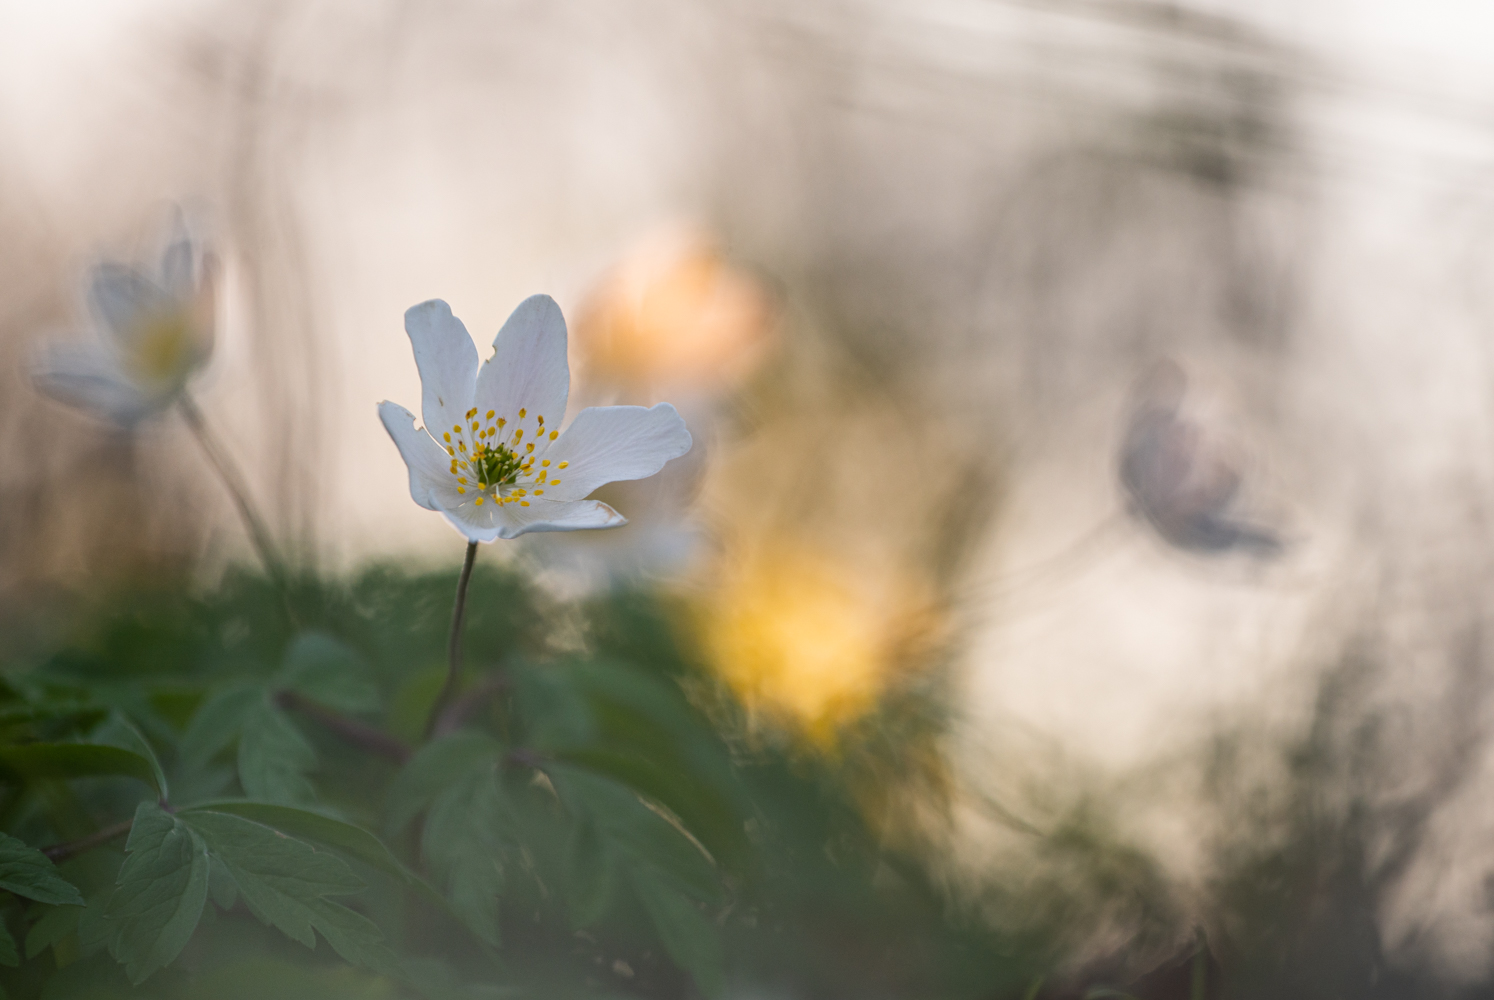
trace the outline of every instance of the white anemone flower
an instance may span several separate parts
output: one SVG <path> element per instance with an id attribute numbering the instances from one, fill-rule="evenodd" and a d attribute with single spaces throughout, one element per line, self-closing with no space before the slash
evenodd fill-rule
<path id="1" fill-rule="evenodd" d="M 170 241 L 157 268 L 150 274 L 117 262 L 103 262 L 92 268 L 87 297 L 100 337 L 93 341 L 56 341 L 45 344 L 33 360 L 33 383 L 48 396 L 128 426 L 167 409 L 181 398 L 190 377 L 207 362 L 213 345 L 214 304 L 210 262 L 190 239 L 181 234 Z"/>
<path id="2" fill-rule="evenodd" d="M 477 351 L 465 327 L 443 300 L 431 300 L 408 309 L 405 323 L 422 381 L 422 430 L 409 410 L 387 400 L 379 404 L 379 415 L 408 466 L 412 499 L 420 506 L 441 512 L 471 542 L 489 542 L 533 532 L 610 528 L 628 523 L 614 508 L 586 497 L 605 483 L 649 477 L 689 450 L 693 440 L 673 405 L 593 407 L 581 411 L 563 433 L 557 428 L 565 413 L 569 391 L 566 326 L 558 305 L 547 295 L 535 295 L 520 303 L 495 337 L 493 355 L 479 368 Z"/>

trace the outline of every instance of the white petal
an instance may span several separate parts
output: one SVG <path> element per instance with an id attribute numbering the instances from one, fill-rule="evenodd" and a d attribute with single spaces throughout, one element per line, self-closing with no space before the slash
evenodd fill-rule
<path id="1" fill-rule="evenodd" d="M 427 430 L 438 435 L 465 424 L 465 416 L 472 406 L 478 361 L 476 349 L 464 325 L 452 313 L 446 302 L 436 299 L 412 307 L 405 313 L 405 326 L 411 341 L 422 382 L 422 414 Z"/>
<path id="2" fill-rule="evenodd" d="M 494 354 L 482 367 L 478 375 L 476 402 L 482 414 L 491 408 L 512 427 L 517 424 L 519 410 L 524 409 L 530 422 L 537 416 L 544 416 L 548 426 L 557 427 L 564 418 L 569 388 L 566 325 L 558 305 L 548 295 L 534 295 L 522 302 L 506 321 L 493 342 Z"/>
<path id="3" fill-rule="evenodd" d="M 469 499 L 463 496 L 455 496 L 454 501 L 440 509 L 450 523 L 471 542 L 491 542 L 500 537 L 511 537 L 502 534 L 509 523 L 503 517 L 503 507 L 487 496 L 481 505 L 476 504 L 475 498 Z"/>
<path id="4" fill-rule="evenodd" d="M 396 403 L 385 401 L 379 404 L 378 410 L 380 418 L 408 466 L 411 497 L 418 505 L 433 510 L 443 510 L 460 502 L 461 497 L 456 491 L 457 484 L 449 472 L 450 458 L 425 430 L 415 428 L 413 414 Z"/>
<path id="5" fill-rule="evenodd" d="M 161 260 L 161 286 L 167 294 L 180 303 L 189 302 L 194 296 L 196 285 L 194 278 L 194 266 L 196 262 L 196 252 L 192 241 L 184 236 L 176 237 L 167 247 Z"/>
<path id="6" fill-rule="evenodd" d="M 499 517 L 506 523 L 499 537 L 510 539 L 530 532 L 558 532 L 619 527 L 628 523 L 626 518 L 601 501 L 575 501 L 565 502 L 536 499 L 528 508 L 514 503 L 503 504 Z"/>
<path id="7" fill-rule="evenodd" d="M 559 481 L 558 485 L 545 487 L 546 495 L 557 500 L 579 500 L 607 482 L 645 478 L 656 473 L 670 460 L 689 452 L 691 437 L 682 419 L 671 404 L 659 403 L 653 407 L 625 406 L 590 408 L 581 412 L 563 434 L 543 455 L 552 463 L 546 472 Z M 568 469 L 559 469 L 560 462 L 568 462 Z"/>
<path id="8" fill-rule="evenodd" d="M 93 268 L 89 291 L 89 302 L 103 324 L 127 350 L 147 325 L 140 322 L 144 316 L 168 314 L 173 304 L 167 293 L 152 281 L 131 268 L 113 263 L 102 263 Z"/>
<path id="9" fill-rule="evenodd" d="M 127 378 L 121 370 L 116 356 L 98 343 L 54 343 L 45 345 L 33 360 L 31 370 L 33 382 L 41 392 L 64 403 L 85 409 L 122 424 L 131 424 L 168 406 L 174 401 L 174 396 L 147 393 Z"/>

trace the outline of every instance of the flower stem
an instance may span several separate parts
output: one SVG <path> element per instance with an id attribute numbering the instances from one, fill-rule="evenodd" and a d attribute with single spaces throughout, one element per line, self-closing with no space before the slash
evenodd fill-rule
<path id="1" fill-rule="evenodd" d="M 184 420 L 227 489 L 244 523 L 252 543 L 266 571 L 281 589 L 289 608 L 286 569 L 265 525 L 250 497 L 245 480 L 225 450 L 210 431 L 200 410 L 189 394 L 183 392 L 179 398 L 178 405 Z"/>
<path id="2" fill-rule="evenodd" d="M 105 827 L 86 837 L 73 841 L 49 846 L 41 849 L 41 853 L 54 863 L 66 860 L 110 841 L 129 832 L 134 821 L 130 819 Z"/>
<path id="3" fill-rule="evenodd" d="M 429 740 L 454 693 L 459 679 L 463 624 L 467 591 L 478 547 L 478 542 L 469 542 L 458 584 L 448 643 L 448 672 L 443 686 L 431 708 L 424 731 L 424 738 Z"/>

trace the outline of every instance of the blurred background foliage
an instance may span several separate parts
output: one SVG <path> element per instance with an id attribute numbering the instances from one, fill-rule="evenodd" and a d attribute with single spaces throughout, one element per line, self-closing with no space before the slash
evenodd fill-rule
<path id="1" fill-rule="evenodd" d="M 1494 458 L 1490 382 L 1489 20 L 1480 5 L 1001 2 L 255 3 L 76 3 L 0 12 L 0 828 L 0 985 L 9 997 L 521 997 L 1417 998 L 1494 996 L 1487 624 Z M 599 490 L 628 527 L 484 549 L 469 596 L 463 691 L 425 744 L 421 730 L 441 683 L 458 548 L 439 518 L 415 507 L 371 403 L 416 397 L 400 311 L 438 294 L 485 339 L 524 294 L 553 291 L 570 321 L 574 406 L 672 400 L 687 418 L 696 446 L 654 478 Z M 137 259 L 167 204 L 180 204 L 223 259 L 217 353 L 197 392 L 292 563 L 284 582 L 258 575 L 231 505 L 175 418 L 114 430 L 40 400 L 25 378 L 37 342 L 83 325 L 77 277 L 99 256 Z M 206 901 L 196 922 L 172 918 L 152 944 L 150 891 Z"/>

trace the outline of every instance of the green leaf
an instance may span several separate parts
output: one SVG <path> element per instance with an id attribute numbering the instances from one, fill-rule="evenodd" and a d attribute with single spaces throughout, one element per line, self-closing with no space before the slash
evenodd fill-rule
<path id="1" fill-rule="evenodd" d="M 288 649 L 276 682 L 277 687 L 291 689 L 320 704 L 349 713 L 373 712 L 380 708 L 379 690 L 372 677 L 372 669 L 360 654 L 342 641 L 324 632 L 312 631 L 301 634 Z"/>
<path id="2" fill-rule="evenodd" d="M 210 855 L 209 882 L 209 896 L 220 910 L 228 911 L 236 904 L 238 896 L 237 884 L 222 859 L 215 855 Z"/>
<path id="3" fill-rule="evenodd" d="M 25 940 L 25 955 L 28 960 L 34 958 L 47 948 L 62 940 L 77 929 L 81 917 L 84 911 L 82 907 L 70 905 L 48 907 L 44 913 L 32 923 Z"/>
<path id="4" fill-rule="evenodd" d="M 579 661 L 560 666 L 514 671 L 521 717 L 530 723 L 524 745 L 557 759 L 577 764 L 621 782 L 669 808 L 728 867 L 743 861 L 751 851 L 742 829 L 751 809 L 722 740 L 672 680 L 622 664 Z"/>
<path id="5" fill-rule="evenodd" d="M 720 903 L 723 893 L 713 865 L 701 848 L 670 820 L 653 809 L 624 785 L 572 766 L 552 764 L 545 769 L 568 811 L 577 818 L 577 841 L 573 841 L 567 875 L 576 878 L 571 890 L 599 876 L 586 868 L 597 863 L 588 858 L 601 853 L 606 861 L 627 872 L 628 881 L 653 923 L 668 954 L 693 977 L 703 993 L 714 996 L 724 989 L 723 953 L 718 931 L 699 909 L 699 903 Z M 572 905 L 597 906 L 583 889 Z M 598 844 L 582 830 L 592 824 Z M 578 925 L 589 913 L 571 916 Z"/>
<path id="6" fill-rule="evenodd" d="M 372 921 L 325 897 L 355 893 L 364 886 L 342 860 L 262 824 L 238 816 L 207 810 L 194 810 L 183 815 L 183 820 L 202 838 L 231 875 L 245 904 L 261 920 L 308 947 L 316 947 L 314 930 L 320 932 L 334 950 L 346 960 L 378 971 L 395 967 L 393 957 L 381 943 L 382 934 Z"/>
<path id="7" fill-rule="evenodd" d="M 168 788 L 165 776 L 155 752 L 143 735 L 120 714 L 116 711 L 90 735 L 93 743 L 112 746 L 137 754 L 147 760 L 151 766 L 154 785 L 162 802 L 168 798 Z"/>
<path id="8" fill-rule="evenodd" d="M 245 715 L 265 696 L 260 685 L 241 684 L 229 687 L 209 697 L 194 715 L 180 743 L 179 757 L 194 766 L 201 766 L 233 743 L 239 736 Z"/>
<path id="9" fill-rule="evenodd" d="M 127 977 L 137 985 L 179 955 L 199 922 L 207 895 L 209 863 L 204 840 L 180 819 L 169 814 L 154 803 L 144 802 L 138 807 L 126 849 L 127 855 L 105 913 L 110 953 L 125 966 Z"/>
<path id="10" fill-rule="evenodd" d="M 285 714 L 271 704 L 267 697 L 262 697 L 244 714 L 239 744 L 238 761 L 240 781 L 248 797 L 283 804 L 308 804 L 315 801 L 315 792 L 305 774 L 316 766 L 315 751 Z"/>
<path id="11" fill-rule="evenodd" d="M 17 968 L 20 964 L 20 955 L 16 941 L 3 920 L 0 920 L 0 965 Z"/>
<path id="12" fill-rule="evenodd" d="M 614 890 L 614 865 L 607 846 L 594 821 L 588 815 L 574 825 L 566 856 L 566 883 L 568 912 L 572 927 L 576 929 L 587 927 L 601 918 L 610 904 Z"/>
<path id="13" fill-rule="evenodd" d="M 151 760 L 133 751 L 114 746 L 85 743 L 34 743 L 0 747 L 0 766 L 27 780 L 48 779 L 71 779 L 93 777 L 116 776 L 135 778 L 152 787 L 158 797 L 165 796 L 165 787 L 158 777 L 158 769 Z"/>
<path id="14" fill-rule="evenodd" d="M 505 882 L 505 864 L 513 836 L 494 771 L 495 761 L 473 769 L 438 797 L 429 808 L 422 838 L 423 853 L 434 877 L 449 898 L 456 913 L 481 940 L 491 946 L 499 945 L 498 898 Z"/>
<path id="15" fill-rule="evenodd" d="M 483 942 L 493 947 L 499 943 L 498 896 L 504 884 L 504 867 L 513 842 L 513 825 L 495 774 L 503 749 L 496 740 L 476 732 L 459 732 L 422 747 L 399 774 L 390 790 L 388 828 L 398 832 L 422 811 L 427 813 L 421 841 L 423 855 L 434 880 L 464 924 Z"/>
<path id="16" fill-rule="evenodd" d="M 223 800 L 197 804 L 182 812 L 211 811 L 236 815 L 303 839 L 326 845 L 357 859 L 411 886 L 431 891 L 424 881 L 397 860 L 385 845 L 373 834 L 359 827 L 311 810 L 276 804 L 244 800 Z"/>
<path id="17" fill-rule="evenodd" d="M 724 954 L 718 929 L 700 911 L 697 904 L 665 881 L 652 877 L 647 872 L 633 871 L 630 876 L 630 881 L 637 897 L 649 915 L 667 952 L 676 963 L 690 973 L 703 994 L 710 997 L 719 996 L 725 989 Z"/>
<path id="18" fill-rule="evenodd" d="M 546 772 L 569 811 L 579 819 L 590 819 L 613 851 L 617 851 L 628 868 L 646 865 L 657 869 L 702 902 L 719 903 L 723 897 L 720 881 L 711 860 L 685 832 L 638 797 L 632 790 L 617 782 L 573 766 L 549 763 Z"/>
<path id="19" fill-rule="evenodd" d="M 396 832 L 403 829 L 421 812 L 428 808 L 440 794 L 463 775 L 476 768 L 490 767 L 503 753 L 502 745 L 490 737 L 477 732 L 463 731 L 441 738 L 422 747 L 403 768 L 389 790 L 386 829 Z"/>
<path id="20" fill-rule="evenodd" d="M 49 904 L 83 905 L 83 899 L 77 888 L 60 876 L 53 864 L 44 854 L 13 837 L 0 832 L 0 887 L 26 898 Z"/>

